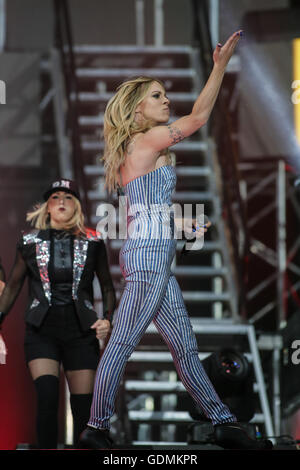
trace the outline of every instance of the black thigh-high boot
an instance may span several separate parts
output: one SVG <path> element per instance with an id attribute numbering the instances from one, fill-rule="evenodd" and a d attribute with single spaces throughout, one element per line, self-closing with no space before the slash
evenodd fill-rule
<path id="1" fill-rule="evenodd" d="M 53 375 L 42 375 L 35 380 L 34 382 L 37 394 L 37 415 L 36 419 L 37 435 L 37 444 L 40 449 L 57 449 L 58 431 L 58 418 L 59 396 L 59 378 Z"/>
<path id="2" fill-rule="evenodd" d="M 79 445 L 79 437 L 81 433 L 85 428 L 90 417 L 90 408 L 91 408 L 93 394 L 70 394 L 70 401 L 73 418 L 73 444 L 76 449 Z"/>

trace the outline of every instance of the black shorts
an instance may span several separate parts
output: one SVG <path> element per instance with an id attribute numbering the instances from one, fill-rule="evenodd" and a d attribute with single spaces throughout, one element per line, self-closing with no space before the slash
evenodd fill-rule
<path id="1" fill-rule="evenodd" d="M 91 330 L 86 332 L 82 332 L 75 309 L 73 305 L 69 305 L 62 307 L 51 307 L 41 327 L 37 328 L 26 323 L 26 328 L 24 345 L 25 351 L 25 357 L 27 363 L 34 359 L 44 358 L 56 360 L 63 365 L 65 371 L 74 370 L 91 369 L 96 370 L 100 357 L 99 341 L 97 340 L 95 330 Z"/>

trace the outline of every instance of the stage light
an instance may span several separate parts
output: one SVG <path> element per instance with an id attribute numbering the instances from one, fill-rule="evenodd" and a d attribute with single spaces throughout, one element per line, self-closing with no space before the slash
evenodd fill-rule
<path id="1" fill-rule="evenodd" d="M 228 405 L 230 409 L 235 415 L 240 422 L 249 422 L 253 417 L 255 413 L 254 375 L 252 366 L 245 355 L 234 349 L 223 349 L 210 355 L 202 361 L 203 366 L 217 393 L 224 403 Z M 202 411 L 196 404 L 194 409 L 188 412 L 196 421 L 205 421 L 206 419 Z"/>

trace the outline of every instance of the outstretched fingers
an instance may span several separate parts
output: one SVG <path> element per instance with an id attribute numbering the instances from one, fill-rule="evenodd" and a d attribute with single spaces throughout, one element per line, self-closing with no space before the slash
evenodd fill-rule
<path id="1" fill-rule="evenodd" d="M 223 47 L 223 49 L 228 48 L 229 52 L 233 51 L 243 34 L 243 32 L 244 31 L 240 30 L 231 35 L 226 42 Z"/>
<path id="2" fill-rule="evenodd" d="M 223 46 L 221 43 L 218 43 L 215 49 L 213 56 L 215 62 L 220 64 L 226 66 L 229 60 L 233 54 L 235 48 L 238 42 L 242 36 L 244 31 L 240 30 L 231 35 L 225 43 Z"/>

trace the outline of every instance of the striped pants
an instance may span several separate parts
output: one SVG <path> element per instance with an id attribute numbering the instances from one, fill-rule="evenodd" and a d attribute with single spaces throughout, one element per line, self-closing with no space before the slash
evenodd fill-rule
<path id="1" fill-rule="evenodd" d="M 114 412 L 114 406 L 116 395 L 127 361 L 152 321 L 166 343 L 172 355 L 177 372 L 186 389 L 213 424 L 236 421 L 235 417 L 222 402 L 216 393 L 199 359 L 197 344 L 178 283 L 171 271 L 171 263 L 175 254 L 176 246 L 176 240 L 164 240 L 150 246 L 136 247 L 132 246 L 124 249 L 120 252 L 120 262 L 126 282 L 126 286 L 120 301 L 115 324 L 109 341 L 100 361 L 96 376 L 93 400 L 90 419 L 88 425 L 100 429 L 109 429 L 111 416 Z"/>

